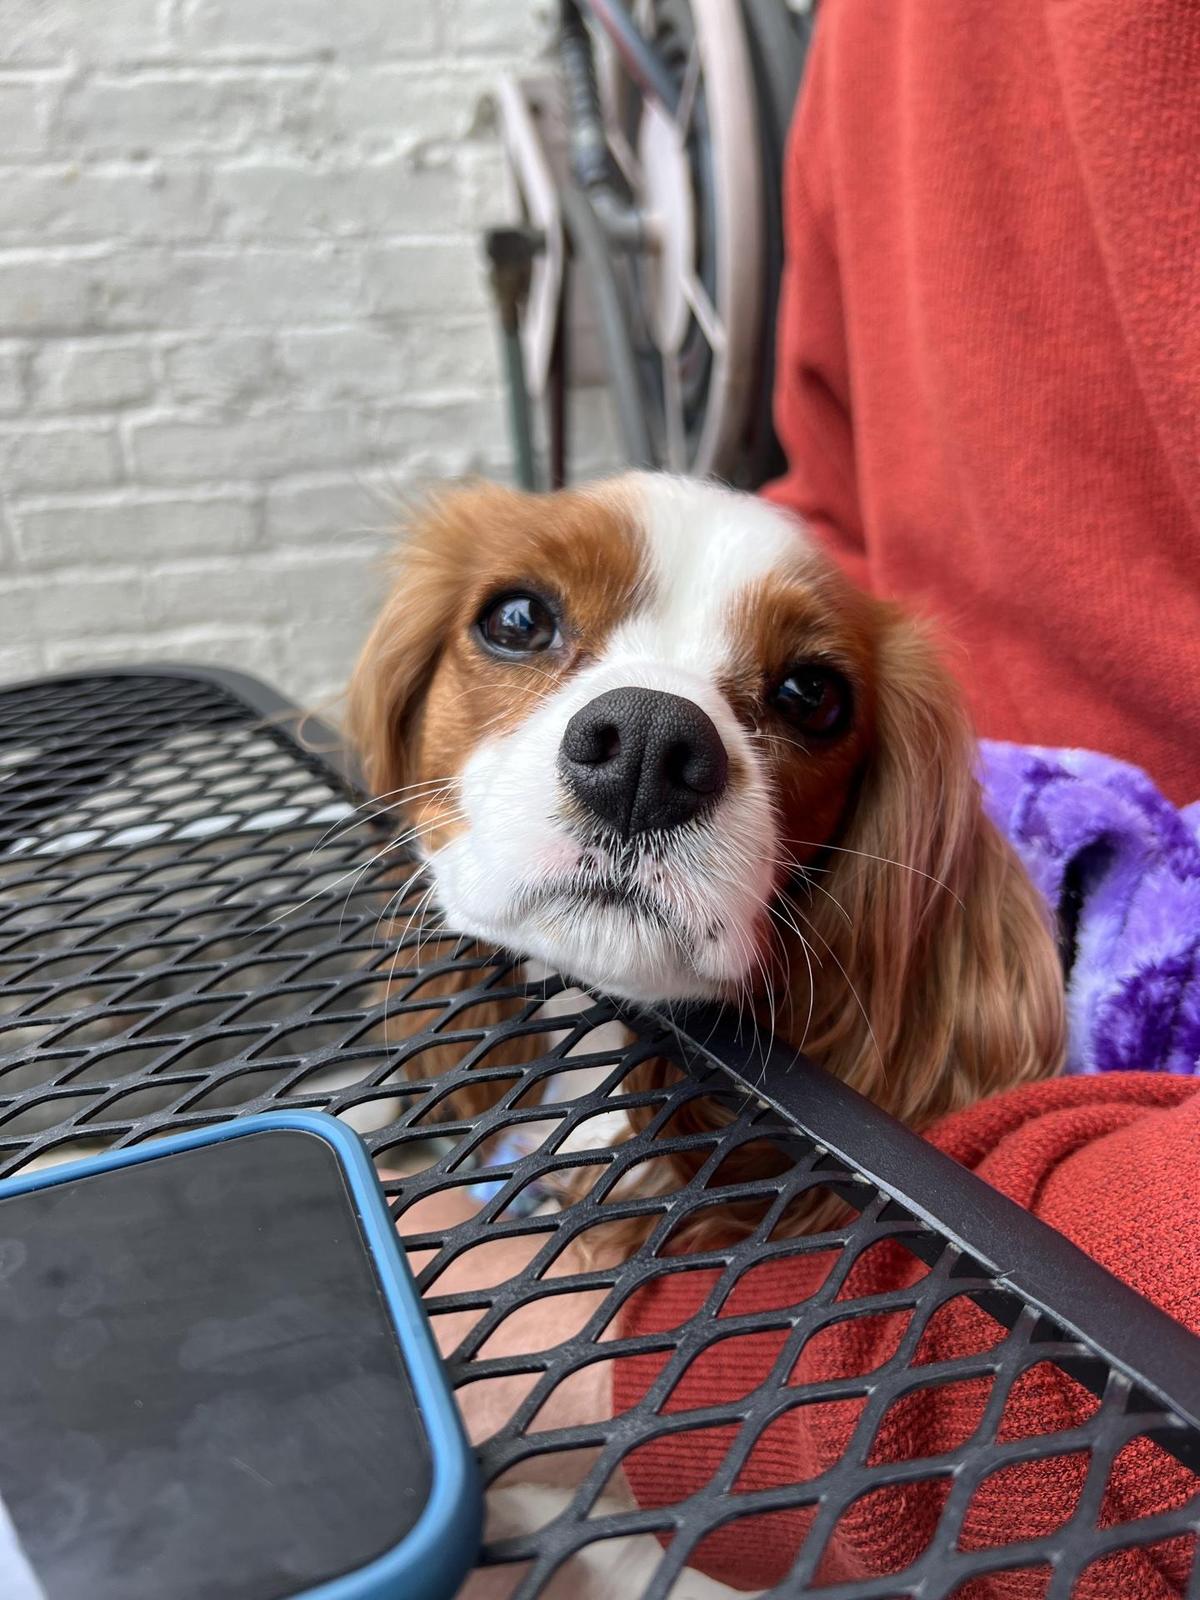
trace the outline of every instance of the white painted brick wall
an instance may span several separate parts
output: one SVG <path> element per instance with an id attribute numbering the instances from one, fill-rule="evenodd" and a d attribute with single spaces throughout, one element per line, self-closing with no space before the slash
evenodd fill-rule
<path id="1" fill-rule="evenodd" d="M 429 480 L 474 471 L 508 475 L 503 400 L 480 251 L 480 229 L 500 204 L 499 159 L 485 94 L 498 71 L 534 60 L 546 29 L 531 0 L 0 0 L 0 681 L 75 666 L 169 658 L 214 661 L 260 673 L 310 704 L 338 690 L 379 595 L 379 567 L 400 497 Z"/>

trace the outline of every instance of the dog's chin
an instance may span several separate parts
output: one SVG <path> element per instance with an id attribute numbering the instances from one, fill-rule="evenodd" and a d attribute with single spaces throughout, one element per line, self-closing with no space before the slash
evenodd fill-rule
<path id="1" fill-rule="evenodd" d="M 586 987 L 639 1004 L 713 1000 L 733 985 L 734 977 L 700 971 L 681 940 L 636 912 L 615 905 L 606 907 L 566 907 L 558 914 L 544 912 L 524 923 L 507 942 Z"/>
<path id="2" fill-rule="evenodd" d="M 712 1001 L 734 993 L 747 975 L 726 938 L 694 938 L 668 908 L 636 896 L 582 894 L 567 889 L 557 893 L 541 885 L 513 893 L 503 906 L 471 905 L 452 893 L 439 896 L 447 920 L 457 931 L 494 943 L 542 963 L 569 980 L 626 1001 L 643 1004 Z"/>

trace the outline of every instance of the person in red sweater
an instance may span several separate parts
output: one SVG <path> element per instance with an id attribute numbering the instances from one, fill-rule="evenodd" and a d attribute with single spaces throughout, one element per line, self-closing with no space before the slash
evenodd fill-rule
<path id="1" fill-rule="evenodd" d="M 823 0 L 789 152 L 785 200 L 788 254 L 779 315 L 777 421 L 789 469 L 766 493 L 801 516 L 857 582 L 931 616 L 952 641 L 980 734 L 998 740 L 1097 749 L 1145 768 L 1176 805 L 1200 799 L 1200 7 L 1191 0 Z M 1195 1332 L 1200 1333 L 1200 1078 L 1119 1072 L 1034 1084 L 959 1112 L 927 1132 L 930 1141 L 1035 1213 Z M 847 1520 L 827 1552 L 823 1583 L 898 1571 L 916 1554 L 938 1508 L 926 1484 Z M 995 1482 L 973 1507 L 964 1540 L 1000 1544 L 1057 1526 L 1072 1510 L 1083 1465 L 1070 1455 Z M 785 1575 L 804 1532 L 803 1513 L 729 1526 L 704 1544 L 703 1569 L 739 1589 L 763 1588 Z M 763 1439 L 741 1480 L 749 1488 L 814 1475 L 847 1444 L 851 1420 L 818 1421 L 818 1408 L 798 1407 Z M 711 1429 L 688 1432 L 626 1458 L 627 1481 L 642 1504 L 677 1503 L 710 1477 L 729 1442 Z M 1181 1542 L 1108 1560 L 1089 1573 L 1076 1600 L 1161 1600 L 1184 1594 L 1191 1555 Z M 935 1457 L 973 1426 L 980 1398 L 967 1386 L 928 1395 L 878 1439 L 882 1453 Z M 1196 1482 L 1147 1443 L 1123 1450 L 1102 1516 L 1122 1520 L 1178 1504 Z M 745 1393 L 775 1354 L 760 1338 L 695 1365 L 672 1396 L 672 1410 Z M 610 1394 L 599 1363 L 553 1414 L 554 1425 L 632 1407 L 656 1376 L 662 1356 L 618 1363 Z M 710 1274 L 664 1274 L 625 1308 L 619 1331 L 678 1326 L 705 1300 Z M 1069 1430 L 1086 1401 L 1052 1372 L 1014 1393 L 1005 1436 Z M 804 1380 L 877 1364 L 889 1354 L 888 1318 L 870 1318 L 802 1356 Z M 925 1358 L 962 1353 L 989 1336 L 980 1311 L 954 1301 Z M 807 1268 L 793 1260 L 754 1275 L 741 1308 L 803 1298 Z M 580 1296 L 539 1301 L 538 1348 L 552 1348 L 581 1324 Z M 901 1286 L 916 1269 L 900 1250 L 874 1255 L 855 1287 L 864 1294 Z M 971 1585 L 970 1600 L 1035 1600 L 1045 1580 L 1029 1570 Z M 464 1390 L 476 1438 L 498 1427 L 518 1396 L 483 1396 Z M 492 1268 L 489 1283 L 524 1263 Z"/>
<path id="2" fill-rule="evenodd" d="M 1143 767 L 1177 805 L 1200 798 L 1200 7 L 1175 0 L 823 0 L 785 172 L 787 256 L 779 315 L 776 420 L 789 468 L 765 493 L 800 515 L 855 581 L 931 617 L 950 640 L 980 735 L 1027 744 L 1088 747 Z M 1200 1183 L 1200 1080 L 1145 1072 L 1065 1079 L 1022 1088 L 944 1119 L 926 1137 L 1069 1237 L 1118 1276 L 1200 1334 L 1200 1248 L 1194 1218 Z M 929 1484 L 842 1523 L 819 1577 L 827 1583 L 897 1571 L 918 1555 L 938 1510 Z M 1004 1543 L 1057 1525 L 1071 1513 L 1083 1467 L 1066 1457 L 996 1486 L 973 1507 L 966 1543 Z M 806 1529 L 799 1514 L 729 1527 L 704 1546 L 704 1570 L 740 1588 L 761 1588 L 784 1577 Z M 803 1406 L 786 1416 L 748 1464 L 745 1488 L 795 1481 L 821 1472 L 847 1443 L 853 1419 L 824 1424 Z M 730 1442 L 702 1430 L 631 1456 L 626 1473 L 640 1503 L 677 1502 L 709 1478 Z M 1150 1554 L 1129 1552 L 1094 1569 L 1078 1600 L 1159 1600 L 1184 1593 L 1192 1558 L 1183 1541 Z M 1145 1446 L 1123 1452 L 1103 1515 L 1122 1520 L 1181 1503 L 1197 1480 Z M 980 1397 L 946 1390 L 915 1408 L 876 1452 L 932 1457 L 969 1433 Z M 718 1348 L 672 1395 L 673 1410 L 741 1394 L 774 1351 Z M 890 1354 L 888 1318 L 852 1322 L 806 1362 L 805 1381 L 873 1367 Z M 691 1272 L 663 1277 L 626 1312 L 624 1329 L 676 1326 L 702 1303 L 712 1279 Z M 1020 1394 L 1006 1425 L 1021 1434 L 1069 1429 L 1082 1402 L 1050 1377 Z M 927 1360 L 979 1347 L 981 1313 L 955 1302 Z M 972 1600 L 1029 1600 L 1043 1592 L 1041 1576 L 1002 1574 L 971 1589 Z M 754 1282 L 765 1306 L 804 1296 L 803 1267 L 787 1262 Z M 663 1357 L 618 1366 L 613 1406 L 628 1409 L 653 1381 Z M 874 1260 L 863 1293 L 898 1287 L 917 1269 L 900 1252 Z"/>
<path id="3" fill-rule="evenodd" d="M 982 737 L 1099 750 L 1143 767 L 1177 805 L 1200 799 L 1200 9 L 1190 0 L 822 0 L 785 172 L 787 256 L 779 313 L 776 418 L 789 469 L 767 494 L 802 515 L 842 566 L 864 586 L 930 614 L 958 648 L 954 660 Z"/>

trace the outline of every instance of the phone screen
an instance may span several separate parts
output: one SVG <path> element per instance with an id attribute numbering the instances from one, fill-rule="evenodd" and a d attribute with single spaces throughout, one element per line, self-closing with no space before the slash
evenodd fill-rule
<path id="1" fill-rule="evenodd" d="M 274 1600 L 354 1570 L 394 1546 L 415 1525 L 429 1497 L 432 1469 L 430 1447 L 350 1192 L 333 1149 L 312 1133 L 287 1129 L 241 1136 L 0 1200 L 0 1532 L 15 1533 L 14 1570 L 27 1563 L 31 1595 L 53 1600 Z"/>

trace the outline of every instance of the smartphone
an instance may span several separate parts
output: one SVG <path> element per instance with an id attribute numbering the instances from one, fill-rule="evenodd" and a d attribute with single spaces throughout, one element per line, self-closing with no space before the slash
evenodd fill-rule
<path id="1" fill-rule="evenodd" d="M 372 1165 L 355 1133 L 324 1113 L 285 1112 L 246 1117 L 0 1183 L 0 1594 L 14 1600 L 439 1600 L 454 1593 L 477 1555 L 482 1501 L 471 1452 Z"/>

